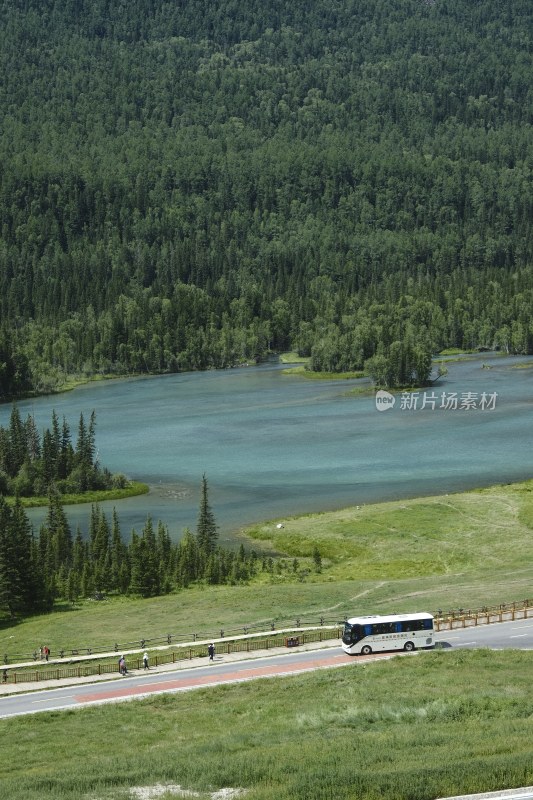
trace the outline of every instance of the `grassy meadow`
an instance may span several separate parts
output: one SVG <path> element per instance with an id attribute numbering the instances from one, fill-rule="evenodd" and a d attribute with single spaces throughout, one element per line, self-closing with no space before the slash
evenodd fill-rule
<path id="1" fill-rule="evenodd" d="M 41 714 L 0 722 L 2 757 L 0 764 L 0 796 L 14 800 L 36 800 L 48 795 L 56 800 L 118 800 L 140 797 L 176 798 L 176 793 L 150 794 L 146 788 L 166 784 L 194 792 L 188 797 L 213 798 L 216 790 L 241 788 L 247 800 L 377 800 L 422 800 L 456 794 L 533 784 L 532 700 L 533 662 L 529 653 L 516 651 L 498 652 L 461 650 L 424 653 L 364 665 L 355 659 L 348 666 L 307 675 L 267 680 L 67 712 Z"/>
<path id="2" fill-rule="evenodd" d="M 92 647 L 164 635 L 194 632 L 208 636 L 221 629 L 228 631 L 247 625 L 295 620 L 342 619 L 344 614 L 375 613 L 390 611 L 473 608 L 524 599 L 533 595 L 533 481 L 457 494 L 378 504 L 282 520 L 283 528 L 277 528 L 276 520 L 242 532 L 246 546 L 281 554 L 291 565 L 296 558 L 296 569 L 260 571 L 253 583 L 244 586 L 192 587 L 172 595 L 146 600 L 112 597 L 102 602 L 90 601 L 60 605 L 56 613 L 22 620 L 14 625 L 7 619 L 0 623 L 0 654 L 30 653 L 46 641 L 52 650 Z M 312 556 L 315 545 L 320 551 L 323 563 L 321 574 L 316 572 Z"/>

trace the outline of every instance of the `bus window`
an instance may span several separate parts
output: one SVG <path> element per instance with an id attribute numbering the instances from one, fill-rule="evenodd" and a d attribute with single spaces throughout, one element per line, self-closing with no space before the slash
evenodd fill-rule
<path id="1" fill-rule="evenodd" d="M 352 626 L 352 640 L 354 643 L 358 642 L 362 637 L 363 639 L 363 632 L 360 625 L 356 624 Z"/>

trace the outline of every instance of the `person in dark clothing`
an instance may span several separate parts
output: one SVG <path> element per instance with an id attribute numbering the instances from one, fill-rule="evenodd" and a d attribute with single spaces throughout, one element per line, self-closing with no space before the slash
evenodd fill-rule
<path id="1" fill-rule="evenodd" d="M 215 647 L 213 643 L 209 643 L 208 649 L 209 661 L 213 661 L 214 659 L 215 651 Z"/>

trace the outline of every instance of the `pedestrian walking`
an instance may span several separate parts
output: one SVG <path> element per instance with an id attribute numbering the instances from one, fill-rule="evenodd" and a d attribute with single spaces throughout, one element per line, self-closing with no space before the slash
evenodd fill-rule
<path id="1" fill-rule="evenodd" d="M 147 652 L 144 652 L 143 659 L 143 665 L 145 670 L 149 669 L 149 657 Z"/>
<path id="2" fill-rule="evenodd" d="M 45 660 L 47 661 L 49 660 L 50 650 L 48 647 L 49 646 L 45 646 L 43 651 L 44 653 Z"/>
<path id="3" fill-rule="evenodd" d="M 209 661 L 214 661 L 215 651 L 215 647 L 213 643 L 209 643 L 208 649 Z"/>
<path id="4" fill-rule="evenodd" d="M 119 660 L 119 671 L 121 675 L 125 676 L 127 672 L 126 662 L 125 661 L 124 656 L 121 656 Z"/>

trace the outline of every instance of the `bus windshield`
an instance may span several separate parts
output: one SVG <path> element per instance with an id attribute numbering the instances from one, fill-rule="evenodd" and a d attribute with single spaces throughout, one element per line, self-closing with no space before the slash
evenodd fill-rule
<path id="1" fill-rule="evenodd" d="M 354 644 L 360 640 L 364 634 L 360 624 L 351 625 L 350 623 L 346 622 L 344 627 L 344 631 L 343 635 L 342 640 L 345 644 Z"/>

